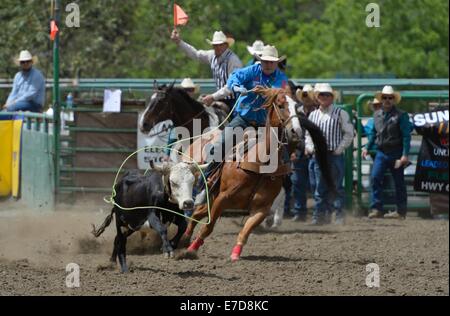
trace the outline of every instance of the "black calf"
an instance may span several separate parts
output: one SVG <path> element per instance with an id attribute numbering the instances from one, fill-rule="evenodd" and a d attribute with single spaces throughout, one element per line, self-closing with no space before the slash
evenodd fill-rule
<path id="1" fill-rule="evenodd" d="M 127 237 L 139 230 L 147 223 L 152 228 L 158 232 L 162 240 L 162 247 L 164 254 L 168 257 L 173 257 L 173 249 L 176 249 L 179 241 L 186 229 L 187 225 L 185 218 L 177 214 L 154 208 L 150 208 L 130 210 L 123 210 L 115 205 L 112 210 L 103 223 L 98 229 L 94 228 L 92 233 L 98 238 L 110 224 L 115 213 L 116 221 L 117 234 L 114 241 L 114 246 L 111 261 L 116 262 L 118 256 L 122 272 L 127 272 L 128 268 L 126 262 L 126 247 Z M 183 211 L 179 210 L 178 205 L 169 202 L 169 197 L 164 188 L 161 175 L 157 172 L 152 170 L 146 175 L 142 175 L 137 171 L 128 171 L 115 186 L 116 195 L 114 199 L 117 204 L 124 208 L 141 207 L 150 205 L 173 210 L 182 215 Z M 167 229 L 165 224 L 171 222 L 176 224 L 178 228 L 177 233 L 173 239 L 168 242 L 167 235 Z"/>

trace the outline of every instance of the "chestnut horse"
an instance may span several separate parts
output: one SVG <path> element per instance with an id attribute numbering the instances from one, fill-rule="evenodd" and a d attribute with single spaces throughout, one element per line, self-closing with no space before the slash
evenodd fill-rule
<path id="1" fill-rule="evenodd" d="M 268 215 L 273 202 L 281 190 L 283 174 L 267 174 L 251 172 L 240 168 L 238 161 L 225 161 L 222 166 L 222 171 L 218 189 L 209 196 L 212 202 L 210 223 L 202 226 L 198 235 L 188 248 L 188 252 L 196 252 L 203 244 L 205 239 L 212 233 L 215 223 L 225 209 L 249 209 L 249 216 L 238 236 L 237 242 L 232 251 L 231 256 L 232 261 L 238 260 L 252 230 L 262 222 Z M 267 151 L 271 148 L 270 142 L 277 141 L 278 168 L 282 165 L 282 149 L 286 136 L 286 127 L 290 120 L 290 116 L 285 91 L 281 89 L 269 89 L 259 88 L 254 91 L 266 97 L 266 101 L 263 106 L 268 112 L 266 122 L 266 136 L 264 140 L 257 143 L 254 148 L 258 152 L 260 147 Z M 326 141 L 318 128 L 311 123 L 304 127 L 313 132 L 312 137 L 315 143 L 321 167 L 328 168 L 326 157 Z M 193 219 L 198 221 L 208 215 L 208 209 L 206 205 L 201 205 L 194 210 Z M 196 222 L 191 220 L 184 236 L 187 241 L 191 239 Z M 275 130 L 277 134 L 275 139 L 271 136 Z M 332 183 L 331 179 L 326 179 L 327 183 Z M 248 152 L 244 157 L 246 159 Z"/>

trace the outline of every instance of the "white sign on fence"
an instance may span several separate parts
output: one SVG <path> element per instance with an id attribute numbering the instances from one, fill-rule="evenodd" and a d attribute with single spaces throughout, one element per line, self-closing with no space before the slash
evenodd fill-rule
<path id="1" fill-rule="evenodd" d="M 108 89 L 104 90 L 104 97 L 103 112 L 120 112 L 121 108 L 121 90 L 111 90 Z"/>

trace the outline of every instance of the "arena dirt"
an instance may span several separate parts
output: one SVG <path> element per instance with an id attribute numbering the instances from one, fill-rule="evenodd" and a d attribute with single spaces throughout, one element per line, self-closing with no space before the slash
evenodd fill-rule
<path id="1" fill-rule="evenodd" d="M 213 233 L 199 252 L 198 260 L 186 260 L 165 259 L 160 252 L 160 241 L 155 233 L 142 242 L 137 234 L 128 241 L 128 256 L 131 272 L 127 274 L 120 274 L 116 266 L 109 266 L 109 261 L 115 229 L 113 223 L 98 240 L 90 235 L 91 223 L 100 224 L 108 212 L 107 208 L 102 212 L 99 207 L 72 207 L 52 213 L 35 213 L 2 203 L 0 213 L 0 295 L 449 295 L 449 221 L 426 220 L 411 216 L 404 221 L 357 218 L 350 218 L 344 227 L 330 225 L 317 228 L 304 223 L 294 223 L 286 219 L 277 231 L 259 229 L 251 236 L 238 263 L 230 263 L 229 256 L 241 226 L 242 217 L 226 218 L 219 220 Z M 77 263 L 80 267 L 80 287 L 72 289 L 66 287 L 67 263 Z M 380 269 L 380 288 L 370 288 L 366 286 L 366 266 L 370 263 L 377 263 Z"/>

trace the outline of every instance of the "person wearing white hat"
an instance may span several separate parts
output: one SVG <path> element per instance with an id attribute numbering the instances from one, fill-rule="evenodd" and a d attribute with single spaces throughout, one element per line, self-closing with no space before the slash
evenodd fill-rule
<path id="1" fill-rule="evenodd" d="M 194 99 L 195 98 L 195 94 L 199 93 L 200 89 L 199 85 L 195 84 L 192 80 L 191 78 L 187 78 L 183 79 L 180 85 L 180 86 L 190 97 Z"/>
<path id="2" fill-rule="evenodd" d="M 246 67 L 250 66 L 258 62 L 260 62 L 256 59 L 255 55 L 261 56 L 263 50 L 265 45 L 264 46 L 264 42 L 260 40 L 256 40 L 252 45 L 253 46 L 247 46 L 247 49 L 250 54 L 252 57 L 248 62 L 246 65 Z"/>
<path id="3" fill-rule="evenodd" d="M 315 85 L 314 95 L 319 104 L 319 108 L 311 113 L 308 118 L 321 129 L 327 142 L 329 159 L 331 164 L 330 168 L 334 181 L 336 192 L 335 197 L 332 199 L 330 195 L 330 191 L 325 182 L 318 164 L 314 156 L 311 160 L 310 172 L 315 184 L 315 190 L 314 194 L 315 204 L 312 225 L 320 225 L 329 223 L 331 219 L 331 214 L 334 210 L 336 217 L 335 224 L 344 224 L 345 216 L 343 209 L 344 199 L 344 192 L 343 183 L 345 171 L 344 152 L 352 143 L 354 135 L 353 131 L 354 129 L 347 112 L 333 105 L 338 93 L 327 83 L 319 83 Z M 306 140 L 306 152 L 313 155 L 315 150 L 310 136 L 307 133 Z"/>
<path id="4" fill-rule="evenodd" d="M 238 68 L 242 68 L 243 64 L 239 58 L 230 48 L 234 44 L 234 39 L 228 37 L 221 31 L 214 32 L 212 39 L 205 39 L 212 46 L 212 50 L 198 50 L 182 40 L 178 30 L 174 29 L 172 33 L 171 38 L 184 53 L 189 57 L 209 65 L 216 85 L 216 92 L 206 96 L 202 99 L 204 103 L 209 106 L 215 101 L 221 100 L 231 107 L 235 100 L 232 95 L 226 95 L 224 88 L 231 73 Z"/>
<path id="5" fill-rule="evenodd" d="M 20 67 L 21 71 L 16 74 L 14 78 L 12 90 L 3 108 L 8 111 L 14 112 L 15 111 L 22 111 L 41 112 L 45 101 L 45 78 L 40 71 L 33 66 L 33 65 L 37 59 L 31 55 L 30 51 L 24 50 L 21 51 L 19 56 L 16 60 L 16 62 Z"/>
<path id="6" fill-rule="evenodd" d="M 371 175 L 372 191 L 369 218 L 375 218 L 379 217 L 405 219 L 407 209 L 407 200 L 406 185 L 404 179 L 404 168 L 409 162 L 408 157 L 410 148 L 412 125 L 409 120 L 409 114 L 395 107 L 401 100 L 400 93 L 396 92 L 391 86 L 385 86 L 382 91 L 376 93 L 375 97 L 382 102 L 382 107 L 374 113 L 374 124 L 367 144 L 362 153 L 363 159 L 367 156 L 370 150 L 374 149 L 374 144 L 377 147 Z M 395 185 L 396 199 L 397 210 L 390 213 L 384 214 L 382 198 L 384 184 L 384 175 L 387 169 L 391 171 Z"/>
<path id="7" fill-rule="evenodd" d="M 205 173 L 206 179 L 214 169 L 220 164 L 221 160 L 216 157 L 214 153 L 226 153 L 225 146 L 232 144 L 234 135 L 233 129 L 239 127 L 243 129 L 250 127 L 256 128 L 265 126 L 267 111 L 261 108 L 265 101 L 265 98 L 249 91 L 258 86 L 274 88 L 286 88 L 288 83 L 288 77 L 278 68 L 278 64 L 281 59 L 278 55 L 277 49 L 273 46 L 265 46 L 261 56 L 254 55 L 262 62 L 238 70 L 232 73 L 225 88 L 226 94 L 231 94 L 235 93 L 240 95 L 236 102 L 235 116 L 222 133 L 220 140 L 213 144 L 210 155 L 206 160 L 211 161 Z M 195 204 L 198 205 L 205 203 L 206 199 L 206 191 L 204 189 L 197 197 Z"/>

